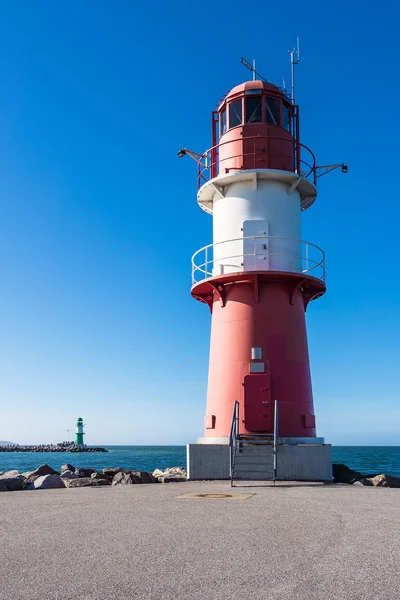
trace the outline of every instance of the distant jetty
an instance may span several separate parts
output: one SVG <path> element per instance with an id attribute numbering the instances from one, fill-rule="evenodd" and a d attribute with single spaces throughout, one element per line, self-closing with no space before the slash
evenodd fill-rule
<path id="1" fill-rule="evenodd" d="M 18 445 L 16 444 L 0 446 L 0 452 L 63 452 L 86 453 L 100 452 L 105 453 L 110 452 L 106 449 L 101 447 L 95 447 L 83 445 L 78 445 L 74 443 L 63 442 L 58 444 L 32 445 Z"/>

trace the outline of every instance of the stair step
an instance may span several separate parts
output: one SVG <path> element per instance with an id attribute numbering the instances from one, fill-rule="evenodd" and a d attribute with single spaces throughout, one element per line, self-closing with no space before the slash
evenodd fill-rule
<path id="1" fill-rule="evenodd" d="M 266 475 L 260 474 L 254 473 L 256 474 L 244 474 L 235 478 L 235 481 L 273 481 L 274 479 L 273 475 Z"/>
<path id="2" fill-rule="evenodd" d="M 272 465 L 274 464 L 274 460 L 273 456 L 262 456 L 264 457 L 256 456 L 247 456 L 244 454 L 240 455 L 236 455 L 235 458 L 235 463 L 239 463 L 241 464 L 245 462 L 254 465 Z"/>
<path id="3" fill-rule="evenodd" d="M 257 465 L 235 465 L 234 468 L 234 472 L 252 471 L 265 472 L 273 472 L 273 467 L 269 466 Z"/>
<path id="4" fill-rule="evenodd" d="M 240 445 L 241 447 L 262 446 L 273 446 L 273 441 L 260 441 L 256 440 L 252 441 L 247 440 L 245 441 L 240 441 Z"/>
<path id="5" fill-rule="evenodd" d="M 244 457 L 252 459 L 260 460 L 264 460 L 267 459 L 272 460 L 273 458 L 273 454 L 271 453 L 262 453 L 264 454 L 258 453 L 238 452 L 236 454 L 235 452 L 235 457 L 241 458 Z"/>
<path id="6" fill-rule="evenodd" d="M 258 469 L 256 468 L 265 469 L 269 469 L 269 470 L 274 468 L 274 463 L 262 463 L 242 462 L 235 462 L 235 469 L 239 468 L 243 469 L 244 468 L 248 469 L 251 468 Z"/>
<path id="7" fill-rule="evenodd" d="M 274 458 L 272 455 L 260 455 L 240 454 L 236 454 L 235 456 L 235 460 L 243 461 L 258 462 L 273 462 Z"/>
<path id="8" fill-rule="evenodd" d="M 274 438 L 274 434 L 273 433 L 269 434 L 267 433 L 263 433 L 261 434 L 240 434 L 237 436 L 239 439 L 243 439 L 247 438 L 251 439 L 262 438 Z"/>
<path id="9" fill-rule="evenodd" d="M 235 453 L 236 454 L 246 454 L 249 456 L 271 456 L 275 453 L 274 452 L 272 448 L 267 446 L 268 447 L 260 448 L 236 448 Z"/>

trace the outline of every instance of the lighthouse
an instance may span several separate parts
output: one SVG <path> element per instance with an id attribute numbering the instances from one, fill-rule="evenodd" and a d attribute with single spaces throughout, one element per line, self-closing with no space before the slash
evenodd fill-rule
<path id="1" fill-rule="evenodd" d="M 211 330 L 207 394 L 203 437 L 188 447 L 189 478 L 232 478 L 235 466 L 242 479 L 290 479 L 329 480 L 331 476 L 331 449 L 317 433 L 311 379 L 305 315 L 308 308 L 326 293 L 325 253 L 313 240 L 304 240 L 302 234 L 302 213 L 311 209 L 317 197 L 317 178 L 339 167 L 346 173 L 347 167 L 341 164 L 318 166 L 313 152 L 300 140 L 300 110 L 293 97 L 276 85 L 256 75 L 254 70 L 254 78 L 231 89 L 212 113 L 211 148 L 201 154 L 182 148 L 177 156 L 190 155 L 198 164 L 198 205 L 212 218 L 213 241 L 193 254 L 191 296 L 208 307 L 211 314 Z"/>
<path id="2" fill-rule="evenodd" d="M 84 426 L 82 417 L 77 419 L 76 428 L 76 433 L 75 444 L 78 445 L 84 445 L 83 435 L 84 436 L 85 435 L 83 429 Z"/>

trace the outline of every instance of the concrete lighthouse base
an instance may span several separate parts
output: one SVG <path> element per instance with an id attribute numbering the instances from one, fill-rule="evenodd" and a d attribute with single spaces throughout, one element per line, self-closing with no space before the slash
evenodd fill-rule
<path id="1" fill-rule="evenodd" d="M 325 444 L 323 438 L 310 438 L 306 441 L 296 439 L 282 438 L 283 443 L 277 444 L 277 480 L 286 481 L 332 481 L 332 458 L 331 445 Z M 225 443 L 200 443 L 187 445 L 187 473 L 190 480 L 221 480 L 230 478 L 230 447 L 227 438 Z"/>

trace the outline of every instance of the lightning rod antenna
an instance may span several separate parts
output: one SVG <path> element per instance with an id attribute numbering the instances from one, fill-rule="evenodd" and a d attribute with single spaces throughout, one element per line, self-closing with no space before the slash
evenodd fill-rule
<path id="1" fill-rule="evenodd" d="M 292 86 L 291 97 L 292 103 L 294 106 L 295 102 L 295 66 L 299 64 L 300 62 L 300 50 L 299 37 L 297 37 L 297 47 L 290 50 L 289 51 L 291 58 L 291 68 Z"/>

